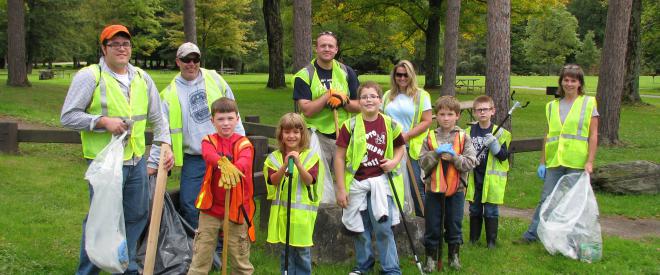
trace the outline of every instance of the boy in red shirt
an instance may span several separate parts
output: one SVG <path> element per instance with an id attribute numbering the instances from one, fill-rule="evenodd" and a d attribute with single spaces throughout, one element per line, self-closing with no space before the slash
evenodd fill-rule
<path id="1" fill-rule="evenodd" d="M 194 242 L 193 257 L 188 274 L 208 274 L 211 268 L 213 253 L 218 241 L 218 234 L 222 226 L 225 215 L 225 205 L 226 191 L 230 190 L 229 220 L 228 239 L 228 250 L 233 274 L 251 274 L 255 271 L 249 260 L 250 252 L 250 242 L 255 242 L 253 219 L 255 208 L 253 197 L 252 167 L 254 155 L 254 148 L 247 138 L 233 132 L 238 121 L 238 108 L 233 100 L 226 98 L 220 98 L 211 105 L 211 120 L 218 133 L 204 137 L 202 144 L 202 156 L 206 163 L 207 168 L 203 183 L 195 205 L 200 211 L 198 227 Z"/>

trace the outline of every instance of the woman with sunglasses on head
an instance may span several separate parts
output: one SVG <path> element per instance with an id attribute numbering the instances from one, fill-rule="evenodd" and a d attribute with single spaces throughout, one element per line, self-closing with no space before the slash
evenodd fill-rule
<path id="1" fill-rule="evenodd" d="M 558 181 L 562 176 L 570 173 L 593 172 L 593 164 L 597 150 L 598 120 L 599 116 L 595 97 L 584 95 L 584 72 L 578 65 L 568 64 L 562 68 L 558 82 L 559 86 L 557 93 L 559 97 L 547 103 L 545 111 L 548 128 L 540 161 L 537 171 L 538 177 L 544 181 L 540 202 L 537 206 L 531 223 L 528 229 L 517 243 L 530 243 L 538 240 L 537 230 L 540 218 L 540 207 L 553 190 Z"/>
<path id="2" fill-rule="evenodd" d="M 420 151 L 432 121 L 432 107 L 429 93 L 418 87 L 415 70 L 411 62 L 407 60 L 401 60 L 394 67 L 390 76 L 390 90 L 386 91 L 383 97 L 382 111 L 389 116 L 402 125 L 403 129 L 402 135 L 406 143 L 408 154 L 407 160 L 402 162 L 400 169 L 407 171 L 408 177 L 408 183 L 412 191 L 416 216 L 423 216 L 423 205 L 425 196 L 424 187 L 421 177 L 421 171 L 418 161 Z"/>

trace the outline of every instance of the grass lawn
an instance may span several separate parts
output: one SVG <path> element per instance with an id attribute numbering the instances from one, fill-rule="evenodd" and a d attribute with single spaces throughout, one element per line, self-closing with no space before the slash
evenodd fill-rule
<path id="1" fill-rule="evenodd" d="M 75 269 L 78 255 L 81 221 L 87 211 L 88 193 L 83 177 L 87 165 L 80 157 L 80 145 L 44 144 L 20 144 L 21 154 L 17 156 L 0 154 L 0 212 L 0 229 L 0 274 L 68 274 Z M 657 258 L 660 238 L 652 238 L 636 241 L 625 240 L 605 235 L 603 262 L 586 264 L 547 254 L 541 245 L 514 246 L 509 243 L 526 229 L 526 222 L 515 219 L 504 219 L 500 230 L 501 248 L 495 251 L 487 251 L 481 247 L 465 246 L 461 252 L 464 269 L 467 273 L 652 273 L 660 273 Z M 620 137 L 627 145 L 620 147 L 599 149 L 596 165 L 619 161 L 640 159 L 660 162 L 660 143 L 655 135 L 660 132 L 660 98 L 642 98 L 652 106 L 624 107 L 621 116 Z M 23 89 L 4 86 L 6 75 L 0 75 L 0 114 L 18 117 L 29 121 L 58 126 L 61 106 L 71 79 L 66 77 L 41 82 L 35 72 L 30 77 L 33 87 Z M 251 75 L 230 75 L 225 77 L 236 95 L 242 115 L 259 115 L 263 123 L 274 125 L 283 113 L 292 110 L 291 87 L 275 90 L 265 88 L 267 74 Z M 532 209 L 537 202 L 542 184 L 535 175 L 539 152 L 516 154 L 506 195 L 506 206 Z M 543 107 L 550 98 L 537 90 L 517 89 L 517 99 L 532 102 L 528 108 L 516 111 L 513 121 L 514 138 L 541 137 L 544 131 Z M 598 193 L 597 197 L 601 214 L 660 218 L 660 211 L 656 196 L 617 196 Z M 279 257 L 266 255 L 263 248 L 265 235 L 258 234 L 259 239 L 253 250 L 252 259 L 257 269 L 256 274 L 277 274 Z M 556 81 L 556 77 L 512 77 L 512 86 L 544 87 Z M 315 266 L 315 274 L 335 274 L 350 271 L 351 264 Z M 151 75 L 162 90 L 171 80 L 175 72 L 152 71 Z M 416 274 L 411 257 L 401 260 L 405 274 Z M 640 86 L 652 88 L 656 93 L 660 87 L 660 78 L 654 85 L 649 78 L 643 77 Z M 363 75 L 360 80 L 375 80 L 387 86 L 387 76 Z M 179 184 L 176 171 L 167 186 L 174 188 Z M 595 78 L 587 78 L 587 87 L 596 87 Z M 473 99 L 473 95 L 458 95 L 461 100 Z M 437 98 L 437 92 L 432 90 L 433 97 Z M 288 74 L 287 83 L 291 80 Z"/>

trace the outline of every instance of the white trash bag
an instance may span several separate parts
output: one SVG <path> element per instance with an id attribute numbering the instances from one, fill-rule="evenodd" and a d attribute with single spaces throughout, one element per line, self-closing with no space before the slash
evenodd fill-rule
<path id="1" fill-rule="evenodd" d="M 110 142 L 97 156 L 92 162 L 85 174 L 85 179 L 88 180 L 93 190 L 93 197 L 91 201 L 85 231 L 85 248 L 91 262 L 98 267 L 110 273 L 122 273 L 127 269 L 129 262 L 124 221 L 122 188 L 123 178 L 123 170 L 122 172 L 124 148 L 123 142 L 126 132 L 120 136 L 113 136 Z"/>
<path id="2" fill-rule="evenodd" d="M 315 129 L 311 127 L 310 143 L 310 151 L 319 155 L 320 159 L 319 161 L 323 163 L 324 167 L 325 175 L 323 175 L 324 182 L 323 185 L 323 193 L 321 197 L 321 203 L 330 204 L 336 204 L 336 197 L 335 195 L 333 177 L 331 171 L 333 163 L 327 163 L 324 157 L 324 154 L 334 154 L 334 152 L 323 152 Z"/>
<path id="3" fill-rule="evenodd" d="M 414 205 L 414 199 L 416 199 L 416 195 L 414 195 L 414 191 L 411 187 L 411 179 L 408 173 L 407 166 L 407 162 L 409 161 L 407 152 L 405 153 L 400 162 L 397 173 L 401 174 L 403 175 L 404 189 L 404 199 L 403 210 L 406 215 L 410 216 L 414 216 L 415 212 Z"/>
<path id="4" fill-rule="evenodd" d="M 597 202 L 590 184 L 590 178 L 587 172 L 564 175 L 560 178 L 554 189 L 542 205 L 540 209 L 540 221 L 537 231 L 539 237 L 548 252 L 554 255 L 557 251 L 568 257 L 590 263 L 600 260 L 602 256 L 602 242 L 600 225 L 598 220 L 599 214 Z"/>

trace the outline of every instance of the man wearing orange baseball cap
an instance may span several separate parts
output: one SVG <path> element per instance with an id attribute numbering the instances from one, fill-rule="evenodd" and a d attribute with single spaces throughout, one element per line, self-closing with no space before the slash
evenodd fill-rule
<path id="1" fill-rule="evenodd" d="M 169 125 L 162 115 L 158 90 L 151 77 L 144 71 L 130 64 L 132 46 L 130 33 L 124 25 L 109 25 L 101 33 L 99 39 L 103 55 L 97 63 L 81 69 L 75 76 L 69 88 L 61 113 L 61 122 L 64 127 L 80 131 L 84 157 L 90 164 L 111 140 L 112 135 L 120 135 L 126 132 L 123 169 L 123 205 L 128 255 L 126 274 L 138 274 L 138 267 L 135 260 L 137 242 L 147 223 L 149 204 L 149 196 L 145 152 L 145 129 L 148 120 L 154 133 L 153 144 L 170 143 Z M 100 270 L 94 263 L 95 259 L 89 257 L 85 248 L 86 221 L 93 216 L 88 216 L 83 221 L 83 225 L 79 265 L 76 274 L 98 274 Z M 171 152 L 165 154 L 165 165 L 171 167 L 173 163 Z M 90 202 L 94 194 L 90 187 Z"/>

